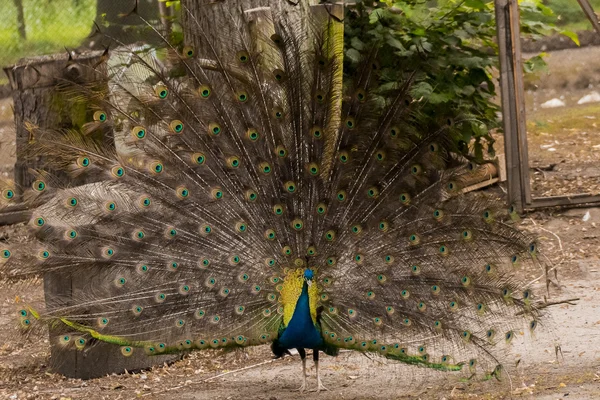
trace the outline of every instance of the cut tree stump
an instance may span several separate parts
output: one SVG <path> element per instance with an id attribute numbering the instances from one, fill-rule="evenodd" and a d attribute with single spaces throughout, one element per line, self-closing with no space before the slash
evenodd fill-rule
<path id="1" fill-rule="evenodd" d="M 71 58 L 66 54 L 39 57 L 23 60 L 13 67 L 5 69 L 12 89 L 16 130 L 17 158 L 15 169 L 15 188 L 18 195 L 34 181 L 34 175 L 30 174 L 30 169 L 45 169 L 43 157 L 27 157 L 28 146 L 31 139 L 26 124 L 33 124 L 43 129 L 68 129 L 73 127 L 71 108 L 62 106 L 69 103 L 68 99 L 62 99 L 60 91 L 56 91 L 56 85 L 64 80 L 85 84 L 104 84 L 101 78 L 105 72 L 101 63 L 102 52 L 92 52 Z M 179 355 L 149 356 L 141 349 L 128 358 L 122 355 L 119 347 L 101 342 L 93 343 L 82 351 L 76 350 L 74 346 L 61 346 L 60 339 L 69 332 L 64 325 L 50 326 L 49 332 L 51 347 L 50 367 L 54 371 L 69 377 L 87 379 L 126 371 L 135 371 L 178 359 Z M 106 287 L 107 278 L 100 273 L 89 276 L 75 276 L 68 272 L 64 273 L 53 272 L 44 274 L 44 289 L 46 304 L 46 310 L 51 312 L 53 308 L 67 306 L 76 299 L 84 298 L 90 287 Z M 10 208 L 0 215 L 0 221 L 7 223 L 26 222 L 32 214 L 20 203 Z M 89 183 L 90 179 L 78 182 L 70 181 L 72 185 Z M 66 175 L 58 173 L 60 178 L 67 179 Z"/>
<path id="2" fill-rule="evenodd" d="M 73 106 L 74 102 L 55 88 L 62 82 L 73 82 L 81 84 L 103 84 L 101 78 L 105 72 L 104 65 L 100 62 L 103 52 L 90 52 L 72 58 L 67 54 L 61 54 L 37 57 L 20 60 L 16 65 L 3 69 L 8 77 L 12 92 L 16 133 L 16 153 L 17 159 L 14 170 L 15 188 L 18 196 L 22 194 L 23 190 L 31 185 L 35 179 L 30 169 L 44 169 L 45 160 L 42 156 L 31 157 L 27 155 L 29 142 L 34 139 L 26 126 L 31 125 L 44 129 L 70 129 L 76 126 L 74 119 L 80 117 Z M 52 170 L 61 178 L 67 179 L 66 175 Z M 83 184 L 91 180 L 73 183 Z"/>

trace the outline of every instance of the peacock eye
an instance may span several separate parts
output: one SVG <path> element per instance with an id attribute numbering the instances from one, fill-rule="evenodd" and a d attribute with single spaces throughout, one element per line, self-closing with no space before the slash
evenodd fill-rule
<path id="1" fill-rule="evenodd" d="M 189 58 L 190 58 L 194 57 L 195 53 L 193 48 L 191 46 L 188 46 L 184 47 L 182 52 L 184 57 Z"/>
<path id="2" fill-rule="evenodd" d="M 279 69 L 275 69 L 273 72 L 273 74 L 276 80 L 280 82 L 284 81 L 286 76 L 285 77 L 285 73 L 281 70 Z"/>
<path id="3" fill-rule="evenodd" d="M 105 122 L 107 119 L 107 115 L 105 112 L 101 111 L 95 111 L 93 115 L 93 117 L 94 121 L 101 122 Z"/>
<path id="4" fill-rule="evenodd" d="M 248 62 L 250 58 L 249 53 L 246 51 L 239 51 L 236 55 L 237 58 L 239 62 L 243 64 Z"/>

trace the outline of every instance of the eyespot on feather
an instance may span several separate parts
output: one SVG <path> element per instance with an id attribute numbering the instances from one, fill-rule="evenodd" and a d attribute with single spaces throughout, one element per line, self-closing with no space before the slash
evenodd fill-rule
<path id="1" fill-rule="evenodd" d="M 182 51 L 182 56 L 185 58 L 191 58 L 195 56 L 195 52 L 193 47 L 191 46 L 185 46 Z"/>
<path id="2" fill-rule="evenodd" d="M 132 128 L 131 129 L 131 134 L 134 139 L 139 140 L 146 138 L 147 133 L 145 128 L 141 126 L 137 125 Z"/>
<path id="3" fill-rule="evenodd" d="M 207 85 L 201 85 L 197 90 L 198 93 L 202 99 L 207 99 L 211 96 L 212 92 L 210 87 Z"/>
<path id="4" fill-rule="evenodd" d="M 179 120 L 174 120 L 169 123 L 169 125 L 170 131 L 175 134 L 179 134 L 183 132 L 184 126 L 183 122 Z"/>
<path id="5" fill-rule="evenodd" d="M 250 60 L 250 56 L 248 52 L 244 50 L 237 52 L 236 57 L 237 60 L 242 64 L 246 64 Z"/>
<path id="6" fill-rule="evenodd" d="M 163 99 L 167 98 L 169 92 L 167 86 L 166 86 L 163 84 L 159 84 L 154 86 L 154 91 L 157 97 L 161 98 L 159 99 Z"/>
<path id="7" fill-rule="evenodd" d="M 99 122 L 103 122 L 107 121 L 108 118 L 106 113 L 103 111 L 95 111 L 93 115 L 93 120 Z"/>
<path id="8" fill-rule="evenodd" d="M 89 157 L 85 156 L 81 156 L 77 158 L 76 163 L 78 167 L 85 168 L 89 167 L 91 164 Z"/>

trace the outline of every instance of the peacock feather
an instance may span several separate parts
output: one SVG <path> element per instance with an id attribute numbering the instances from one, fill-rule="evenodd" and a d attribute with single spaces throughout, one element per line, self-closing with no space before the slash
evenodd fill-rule
<path id="1" fill-rule="evenodd" d="M 487 196 L 464 196 L 459 177 L 469 171 L 449 140 L 460 118 L 434 131 L 414 128 L 420 116 L 421 100 L 410 97 L 414 74 L 407 70 L 403 81 L 383 94 L 376 84 L 381 76 L 376 51 L 366 51 L 353 77 L 342 79 L 342 46 L 339 21 L 333 18 L 301 30 L 281 17 L 270 37 L 258 36 L 250 23 L 237 21 L 228 53 L 197 54 L 192 46 L 176 47 L 164 39 L 164 48 L 119 47 L 95 70 L 103 86 L 60 80 L 56 89 L 77 104 L 86 104 L 85 123 L 68 131 L 28 126 L 32 136 L 31 156 L 44 155 L 52 169 L 71 177 L 95 177 L 92 183 L 76 187 L 57 174 L 35 170 L 36 180 L 23 196 L 33 211 L 28 242 L 7 245 L 2 254 L 4 271 L 15 276 L 26 274 L 69 273 L 88 282 L 84 288 L 72 291 L 70 299 L 55 297 L 43 310 L 28 306 L 18 312 L 24 331 L 41 321 L 65 329 L 59 344 L 67 351 L 82 351 L 99 341 L 114 344 L 125 358 L 138 351 L 153 355 L 200 349 L 244 347 L 270 343 L 277 357 L 297 347 L 305 361 L 304 347 L 334 355 L 341 349 L 373 353 L 401 362 L 448 371 L 479 368 L 485 372 L 499 371 L 506 345 L 524 325 L 534 330 L 540 317 L 531 289 L 517 278 L 517 266 L 536 264 L 536 241 L 512 226 L 512 212 Z M 2 192 L 6 205 L 15 200 L 15 186 L 5 182 Z M 97 139 L 108 132 L 115 139 L 116 149 Z M 210 43 L 210 37 L 194 18 L 200 40 Z"/>

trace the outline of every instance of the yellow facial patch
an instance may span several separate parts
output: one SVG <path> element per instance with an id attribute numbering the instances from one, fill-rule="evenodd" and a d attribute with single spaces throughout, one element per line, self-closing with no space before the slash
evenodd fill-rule
<path id="1" fill-rule="evenodd" d="M 284 310 L 283 317 L 283 323 L 285 327 L 287 327 L 294 313 L 297 302 L 302 292 L 302 288 L 305 281 L 304 276 L 304 269 L 299 268 L 297 269 L 291 270 L 285 275 L 283 285 L 281 292 L 280 300 L 283 305 Z M 319 296 L 319 290 L 316 284 L 316 280 L 313 278 L 313 283 L 308 287 L 309 305 L 312 320 L 316 325 L 316 310 L 318 306 Z"/>

